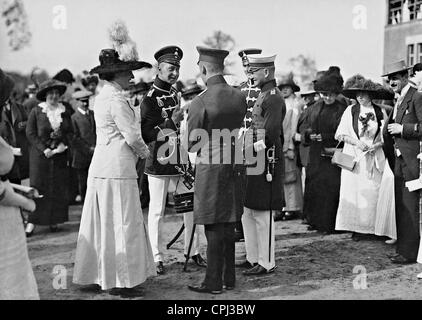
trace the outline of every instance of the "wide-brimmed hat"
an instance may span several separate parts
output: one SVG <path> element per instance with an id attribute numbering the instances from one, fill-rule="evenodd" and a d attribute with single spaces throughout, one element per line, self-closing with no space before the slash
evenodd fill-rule
<path id="1" fill-rule="evenodd" d="M 0 69 L 0 107 L 8 100 L 13 90 L 15 84 L 12 78 L 5 73 Z"/>
<path id="2" fill-rule="evenodd" d="M 313 88 L 313 82 L 312 84 L 308 86 L 306 90 L 300 92 L 300 96 L 302 97 L 311 95 L 315 95 L 317 93 Z"/>
<path id="3" fill-rule="evenodd" d="M 418 72 L 422 71 L 422 63 L 416 63 L 412 68 L 412 75 L 413 75 L 417 74 L 415 73 Z"/>
<path id="4" fill-rule="evenodd" d="M 387 64 L 386 73 L 381 76 L 383 77 L 387 77 L 395 74 L 404 72 L 409 70 L 413 68 L 412 67 L 408 67 L 406 64 L 404 60 L 401 60 L 388 65 Z"/>
<path id="5" fill-rule="evenodd" d="M 182 91 L 182 95 L 184 98 L 201 93 L 204 89 L 203 87 L 199 86 L 195 80 L 192 81 L 188 82 L 187 82 L 186 86 Z"/>
<path id="6" fill-rule="evenodd" d="M 336 66 L 330 66 L 328 70 L 323 73 L 316 81 L 314 84 L 314 89 L 318 92 L 330 92 L 339 93 L 342 91 L 343 87 L 344 80 L 340 73 L 340 68 Z"/>
<path id="7" fill-rule="evenodd" d="M 46 99 L 47 92 L 51 90 L 56 89 L 59 91 L 60 95 L 63 95 L 67 88 L 66 84 L 57 80 L 53 79 L 49 79 L 41 83 L 38 91 L 36 95 L 36 98 L 41 101 L 45 101 Z"/>
<path id="8" fill-rule="evenodd" d="M 142 61 L 123 61 L 119 59 L 119 55 L 117 51 L 113 49 L 102 49 L 99 56 L 100 65 L 93 68 L 90 71 L 91 74 L 113 74 L 126 71 L 131 71 L 140 69 L 145 68 L 151 68 L 152 66 L 150 63 Z"/>
<path id="9" fill-rule="evenodd" d="M 356 99 L 357 92 L 364 92 L 368 93 L 371 99 L 382 100 L 392 100 L 394 97 L 394 93 L 392 90 L 385 87 L 380 84 L 374 82 L 369 79 L 364 78 L 362 75 L 358 74 L 353 76 L 347 80 L 344 86 L 343 95 L 349 98 Z"/>
<path id="10" fill-rule="evenodd" d="M 54 79 L 67 84 L 71 84 L 71 83 L 75 82 L 75 80 L 72 73 L 67 69 L 64 69 L 60 71 L 52 78 Z"/>
<path id="11" fill-rule="evenodd" d="M 130 85 L 128 90 L 133 94 L 135 94 L 146 93 L 151 87 L 153 83 L 154 82 L 148 82 L 140 81 L 139 83 L 133 84 Z"/>
<path id="12" fill-rule="evenodd" d="M 294 74 L 290 73 L 288 75 L 282 78 L 278 85 L 278 87 L 280 90 L 284 87 L 291 87 L 294 92 L 298 92 L 300 91 L 300 87 L 294 82 L 293 75 Z"/>

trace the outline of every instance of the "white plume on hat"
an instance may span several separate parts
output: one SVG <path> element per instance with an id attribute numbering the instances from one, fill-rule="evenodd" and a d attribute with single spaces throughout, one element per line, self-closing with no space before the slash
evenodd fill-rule
<path id="1" fill-rule="evenodd" d="M 112 47 L 118 52 L 119 58 L 123 61 L 138 61 L 139 57 L 135 42 L 130 38 L 128 30 L 125 22 L 121 20 L 118 20 L 113 23 L 109 29 L 109 38 L 111 42 Z"/>

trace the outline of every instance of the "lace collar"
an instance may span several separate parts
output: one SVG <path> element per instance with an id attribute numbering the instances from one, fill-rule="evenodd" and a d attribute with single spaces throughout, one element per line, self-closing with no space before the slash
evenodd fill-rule
<path id="1" fill-rule="evenodd" d="M 63 120 L 61 114 L 66 110 L 63 104 L 59 103 L 60 104 L 56 107 L 51 107 L 45 102 L 39 103 L 39 107 L 43 110 L 41 111 L 46 114 L 52 128 L 55 131 L 59 129 L 61 124 Z"/>

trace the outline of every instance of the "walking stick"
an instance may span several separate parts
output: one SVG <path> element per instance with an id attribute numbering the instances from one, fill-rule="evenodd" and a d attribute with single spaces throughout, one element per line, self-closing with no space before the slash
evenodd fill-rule
<path id="1" fill-rule="evenodd" d="M 177 240 L 180 236 L 184 230 L 185 226 L 183 223 L 181 227 L 175 236 L 166 246 L 167 249 L 169 249 Z"/>
<path id="2" fill-rule="evenodd" d="M 185 273 L 187 270 L 187 266 L 190 256 L 190 254 L 193 242 L 196 226 L 196 224 L 193 225 L 193 226 L 191 235 L 188 248 L 188 251 L 184 265 L 183 270 Z"/>

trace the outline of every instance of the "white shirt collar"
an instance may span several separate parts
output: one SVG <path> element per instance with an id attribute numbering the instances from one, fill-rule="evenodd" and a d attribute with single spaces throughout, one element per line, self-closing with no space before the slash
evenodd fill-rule
<path id="1" fill-rule="evenodd" d="M 400 94 L 398 96 L 396 93 L 396 97 L 399 98 L 404 98 L 407 93 L 409 90 L 411 86 L 411 85 L 409 82 L 402 90 Z"/>
<path id="2" fill-rule="evenodd" d="M 78 110 L 81 114 L 86 115 L 88 115 L 86 114 L 90 111 L 89 110 L 85 110 L 79 107 L 78 106 Z"/>

